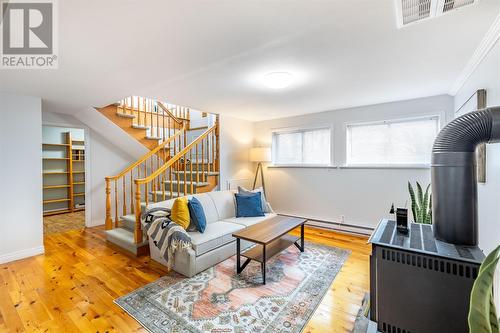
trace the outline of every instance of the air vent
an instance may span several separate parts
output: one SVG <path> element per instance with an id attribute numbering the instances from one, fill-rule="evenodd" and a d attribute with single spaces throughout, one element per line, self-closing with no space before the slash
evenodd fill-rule
<path id="1" fill-rule="evenodd" d="M 476 1 L 472 0 L 445 0 L 442 12 L 445 13 L 451 10 L 459 8 L 465 6 L 473 4 Z"/>
<path id="2" fill-rule="evenodd" d="M 403 24 L 405 25 L 413 22 L 427 18 L 430 16 L 431 8 L 431 0 L 401 0 L 402 12 Z"/>
<path id="3" fill-rule="evenodd" d="M 398 28 L 400 28 L 423 20 L 440 16 L 461 8 L 475 4 L 480 0 L 395 0 L 396 6 Z"/>

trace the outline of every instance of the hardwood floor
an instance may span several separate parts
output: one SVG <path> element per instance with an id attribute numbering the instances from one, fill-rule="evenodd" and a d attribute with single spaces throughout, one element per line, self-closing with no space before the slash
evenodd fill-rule
<path id="1" fill-rule="evenodd" d="M 44 236 L 46 254 L 6 264 L 0 266 L 0 332 L 146 332 L 135 320 L 113 303 L 114 299 L 157 279 L 168 272 L 163 267 L 145 256 L 137 258 L 126 255 L 109 247 L 105 241 L 103 229 L 99 227 Z M 352 250 L 351 254 L 303 332 L 349 332 L 352 328 L 354 320 L 364 294 L 369 289 L 369 276 L 368 257 L 371 247 L 366 244 L 366 238 L 347 235 L 318 229 L 306 228 L 306 240 Z"/>

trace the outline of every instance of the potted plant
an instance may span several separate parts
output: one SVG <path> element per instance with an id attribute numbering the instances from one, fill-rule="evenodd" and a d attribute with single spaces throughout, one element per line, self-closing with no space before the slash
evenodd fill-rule
<path id="1" fill-rule="evenodd" d="M 425 194 L 422 190 L 421 186 L 418 181 L 416 184 L 417 192 L 414 191 L 412 184 L 408 181 L 408 188 L 411 200 L 411 208 L 415 223 L 432 224 L 432 195 L 430 192 L 430 184 L 426 187 Z"/>
<path id="2" fill-rule="evenodd" d="M 470 333 L 499 333 L 499 321 L 496 312 L 493 296 L 493 283 L 496 267 L 499 260 L 500 246 L 499 246 L 489 254 L 481 265 L 479 271 L 478 275 L 475 281 L 471 292 L 470 305 L 468 320 Z"/>

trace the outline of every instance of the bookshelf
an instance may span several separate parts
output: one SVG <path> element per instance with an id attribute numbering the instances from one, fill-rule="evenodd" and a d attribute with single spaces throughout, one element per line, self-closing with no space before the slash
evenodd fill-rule
<path id="1" fill-rule="evenodd" d="M 85 149 L 83 140 L 72 140 L 71 132 L 64 132 L 62 143 L 51 143 L 47 142 L 42 144 L 43 186 L 43 215 L 45 216 L 80 211 L 85 209 Z"/>

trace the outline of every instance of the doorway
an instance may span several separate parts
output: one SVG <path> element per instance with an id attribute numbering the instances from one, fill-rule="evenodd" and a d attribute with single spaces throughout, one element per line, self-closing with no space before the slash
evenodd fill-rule
<path id="1" fill-rule="evenodd" d="M 81 128 L 75 128 L 52 126 L 42 126 L 42 162 L 43 194 L 43 216 L 44 234 L 51 234 L 74 230 L 80 230 L 85 228 L 85 165 L 86 158 L 85 145 L 85 130 Z"/>

